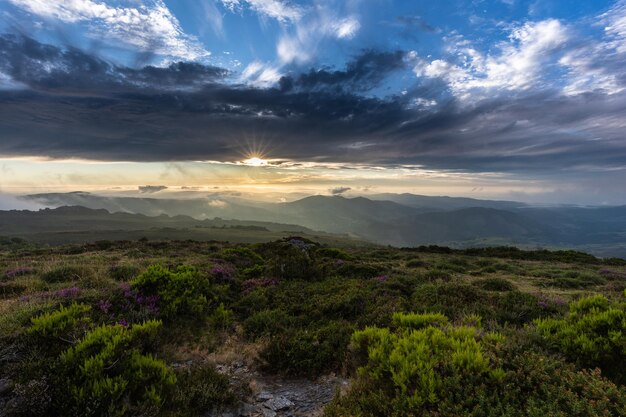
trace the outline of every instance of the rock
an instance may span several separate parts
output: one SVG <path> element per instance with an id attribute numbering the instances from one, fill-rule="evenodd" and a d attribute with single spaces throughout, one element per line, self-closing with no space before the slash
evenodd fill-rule
<path id="1" fill-rule="evenodd" d="M 0 378 L 0 395 L 2 395 L 10 390 L 11 390 L 13 384 L 12 381 L 6 378 L 2 378 L 1 380 Z"/>
<path id="2" fill-rule="evenodd" d="M 259 401 L 264 402 L 273 399 L 274 397 L 272 394 L 266 391 L 263 391 L 258 394 L 257 393 L 256 399 Z"/>
<path id="3" fill-rule="evenodd" d="M 263 414 L 263 417 L 274 417 L 278 414 L 276 412 L 270 409 L 263 408 L 265 409 L 262 410 Z"/>
<path id="4" fill-rule="evenodd" d="M 279 396 L 268 400 L 262 405 L 274 411 L 281 411 L 286 410 L 294 406 L 294 403 L 285 397 Z"/>

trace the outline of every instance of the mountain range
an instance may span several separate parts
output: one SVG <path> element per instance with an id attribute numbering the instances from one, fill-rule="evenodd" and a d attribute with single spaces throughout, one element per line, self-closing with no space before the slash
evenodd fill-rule
<path id="1" fill-rule="evenodd" d="M 205 197 L 184 199 L 144 197 L 111 197 L 81 192 L 28 195 L 24 198 L 48 207 L 75 206 L 148 216 L 188 216 L 189 220 L 221 219 L 287 224 L 327 233 L 342 234 L 380 244 L 399 246 L 410 246 L 434 244 L 458 247 L 496 245 L 513 245 L 523 247 L 573 248 L 588 251 L 597 255 L 626 257 L 626 206 L 602 207 L 579 207 L 565 206 L 539 207 L 511 201 L 500 201 L 450 197 L 436 197 L 407 194 L 379 194 L 366 197 L 311 196 L 290 202 L 271 203 L 255 201 L 233 196 L 213 194 Z"/>

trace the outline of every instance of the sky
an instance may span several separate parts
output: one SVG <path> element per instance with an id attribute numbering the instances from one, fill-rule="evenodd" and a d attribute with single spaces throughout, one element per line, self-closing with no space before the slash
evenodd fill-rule
<path id="1" fill-rule="evenodd" d="M 626 204 L 626 1 L 526 0 L 453 0 L 444 2 L 385 0 L 0 0 L 0 193 L 6 206 L 14 203 L 7 195 L 54 191 L 147 192 L 160 195 L 178 191 L 243 190 L 276 196 L 298 193 L 346 195 L 393 192 L 509 199 L 532 202 L 586 204 Z"/>

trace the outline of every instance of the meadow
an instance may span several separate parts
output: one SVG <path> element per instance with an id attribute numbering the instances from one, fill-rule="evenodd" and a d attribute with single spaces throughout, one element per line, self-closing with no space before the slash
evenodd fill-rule
<path id="1" fill-rule="evenodd" d="M 458 250 L 434 246 L 401 249 L 389 247 L 333 247 L 300 237 L 288 237 L 270 242 L 249 244 L 216 242 L 132 240 L 99 242 L 50 248 L 30 244 L 18 239 L 4 239 L 0 248 L 0 416 L 176 416 L 231 415 L 260 394 L 251 375 L 271 377 L 278 381 L 301 380 L 320 381 L 332 376 L 346 381 L 316 412 L 299 413 L 297 404 L 263 412 L 267 415 L 390 416 L 626 416 L 626 260 L 602 259 L 574 251 L 524 251 L 508 247 Z"/>

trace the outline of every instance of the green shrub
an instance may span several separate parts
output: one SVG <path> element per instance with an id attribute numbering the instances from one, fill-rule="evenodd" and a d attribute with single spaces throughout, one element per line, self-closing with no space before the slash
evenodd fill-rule
<path id="1" fill-rule="evenodd" d="M 145 347 L 154 336 L 161 325 L 160 321 L 148 321 L 131 327 L 104 325 L 89 331 L 81 341 L 61 354 L 56 368 L 58 381 L 57 389 L 60 393 L 52 401 L 63 416 L 124 416 L 136 415 L 138 410 L 147 409 L 158 409 L 164 401 L 164 392 L 167 387 L 175 383 L 175 377 L 172 371 L 167 368 L 164 362 L 145 353 Z"/>
<path id="2" fill-rule="evenodd" d="M 441 281 L 446 282 L 451 281 L 452 277 L 450 273 L 443 270 L 431 270 L 424 273 L 423 278 L 425 281 L 430 282 Z"/>
<path id="3" fill-rule="evenodd" d="M 396 323 L 408 323 L 406 328 L 400 324 L 396 332 L 386 328 L 369 328 L 353 333 L 350 351 L 353 361 L 358 367 L 358 373 L 346 395 L 338 396 L 325 409 L 325 417 L 361 416 L 366 417 L 383 416 L 458 417 L 540 417 L 547 416 L 570 417 L 618 417 L 626 413 L 626 390 L 601 377 L 598 372 L 578 371 L 570 364 L 526 350 L 520 354 L 517 349 L 507 350 L 515 346 L 496 333 L 487 333 L 473 326 L 451 326 L 438 314 L 423 316 L 412 314 L 405 317 L 397 314 Z"/>
<path id="4" fill-rule="evenodd" d="M 620 382 L 626 382 L 626 302 L 612 303 L 603 295 L 596 295 L 580 299 L 570 304 L 569 314 L 565 318 L 559 319 L 548 318 L 536 321 L 537 330 L 552 347 L 567 355 L 570 359 L 584 366 L 599 366 L 608 375 Z"/>
<path id="5" fill-rule="evenodd" d="M 534 295 L 518 291 L 496 292 L 488 292 L 469 284 L 454 283 L 427 284 L 417 287 L 412 296 L 412 309 L 431 312 L 440 312 L 453 319 L 460 319 L 469 314 L 476 314 L 487 320 L 495 320 L 500 323 L 524 324 L 539 318 L 548 316 L 556 311 L 556 306 L 546 307 L 539 303 L 539 299 Z"/>
<path id="6" fill-rule="evenodd" d="M 435 326 L 442 327 L 448 323 L 448 318 L 440 313 L 427 313 L 423 314 L 413 313 L 405 313 L 395 312 L 392 317 L 392 323 L 394 328 L 405 329 L 411 329 L 418 330 L 430 326 Z"/>
<path id="7" fill-rule="evenodd" d="M 181 368 L 176 371 L 176 385 L 172 388 L 171 399 L 167 406 L 170 415 L 178 417 L 194 417 L 205 414 L 212 411 L 218 411 L 224 407 L 229 405 L 233 405 L 236 401 L 236 397 L 231 389 L 228 377 L 218 373 L 212 365 L 206 364 L 195 364 L 191 367 L 187 368 Z"/>
<path id="8" fill-rule="evenodd" d="M 131 282 L 132 286 L 145 296 L 158 296 L 160 312 L 165 317 L 171 317 L 178 314 L 198 314 L 206 311 L 214 303 L 215 299 L 209 280 L 192 267 L 180 266 L 175 271 L 171 271 L 158 264 L 150 267 Z"/>
<path id="9" fill-rule="evenodd" d="M 293 320 L 285 311 L 276 309 L 277 310 L 264 310 L 256 313 L 246 319 L 243 324 L 245 333 L 248 338 L 254 340 L 262 336 L 272 335 L 286 331 L 290 326 Z"/>
<path id="10" fill-rule="evenodd" d="M 580 275 L 575 273 L 573 274 L 568 274 L 563 277 L 559 277 L 550 280 L 544 283 L 545 286 L 566 289 L 581 289 L 588 288 L 593 286 L 605 284 L 606 280 L 600 276 L 590 275 Z"/>
<path id="11" fill-rule="evenodd" d="M 291 329 L 271 337 L 268 345 L 260 354 L 261 359 L 265 362 L 265 367 L 268 371 L 292 375 L 313 376 L 338 369 L 344 361 L 348 344 L 353 328 L 349 323 L 338 321 L 333 321 L 316 328 L 312 327 L 305 329 Z"/>
<path id="12" fill-rule="evenodd" d="M 298 239 L 291 239 L 283 241 L 273 242 L 265 244 L 259 248 L 267 261 L 267 274 L 272 277 L 288 280 L 314 280 L 322 277 L 323 273 L 321 266 L 317 261 L 315 251 L 311 250 L 316 245 L 311 245 L 304 240 Z"/>
<path id="13" fill-rule="evenodd" d="M 221 304 L 210 314 L 209 320 L 214 327 L 224 330 L 232 326 L 234 322 L 234 315 L 232 310 L 225 308 L 223 303 L 219 303 Z"/>
<path id="14" fill-rule="evenodd" d="M 429 265 L 428 263 L 423 261 L 419 259 L 412 259 L 408 261 L 405 264 L 407 268 L 415 268 L 428 267 Z"/>
<path id="15" fill-rule="evenodd" d="M 317 251 L 317 255 L 324 257 L 335 259 L 346 260 L 351 260 L 352 256 L 346 252 L 342 250 L 335 248 L 318 248 Z"/>
<path id="16" fill-rule="evenodd" d="M 243 269 L 242 273 L 245 277 L 252 278 L 257 278 L 262 276 L 266 268 L 262 265 L 255 265 L 250 267 Z"/>
<path id="17" fill-rule="evenodd" d="M 61 305 L 58 310 L 35 317 L 31 319 L 32 325 L 29 330 L 30 333 L 37 334 L 44 336 L 58 338 L 67 338 L 70 333 L 82 332 L 89 322 L 89 318 L 85 315 L 92 309 L 89 305 L 73 303 L 67 308 Z"/>
<path id="18" fill-rule="evenodd" d="M 440 400 L 446 396 L 446 380 L 465 381 L 486 381 L 496 383 L 503 377 L 504 371 L 491 364 L 489 353 L 502 338 L 496 334 L 480 332 L 477 328 L 446 326 L 447 320 L 440 314 L 421 315 L 417 314 L 404 315 L 396 314 L 393 321 L 399 326 L 396 334 L 385 328 L 368 328 L 354 333 L 351 344 L 356 356 L 367 359 L 359 369 L 359 375 L 369 381 L 375 391 L 383 393 L 389 406 L 396 411 L 396 415 L 412 415 L 421 410 L 435 407 Z"/>
<path id="19" fill-rule="evenodd" d="M 220 256 L 224 259 L 230 262 L 238 267 L 248 268 L 257 265 L 263 265 L 264 261 L 260 255 L 253 251 L 249 248 L 245 247 L 238 247 L 236 248 L 227 248 L 222 250 Z"/>
<path id="20" fill-rule="evenodd" d="M 27 286 L 21 283 L 13 282 L 0 282 L 0 299 L 10 298 L 15 297 L 22 294 L 28 290 Z"/>
<path id="21" fill-rule="evenodd" d="M 45 273 L 41 276 L 42 280 L 48 283 L 56 283 L 61 282 L 74 281 L 80 279 L 84 275 L 84 271 L 80 268 L 71 266 L 64 266 L 49 271 Z"/>
<path id="22" fill-rule="evenodd" d="M 477 287 L 487 291 L 493 291 L 502 292 L 511 291 L 515 290 L 515 286 L 511 282 L 507 280 L 502 278 L 493 277 L 491 278 L 486 278 L 474 281 L 472 284 Z"/>
<path id="23" fill-rule="evenodd" d="M 128 281 L 132 279 L 137 276 L 141 272 L 140 268 L 134 265 L 116 265 L 118 266 L 113 266 L 109 268 L 109 276 L 113 279 L 117 281 Z"/>

